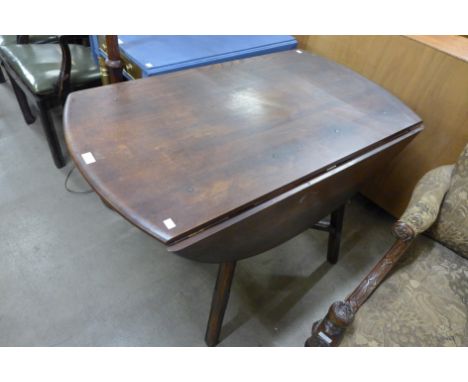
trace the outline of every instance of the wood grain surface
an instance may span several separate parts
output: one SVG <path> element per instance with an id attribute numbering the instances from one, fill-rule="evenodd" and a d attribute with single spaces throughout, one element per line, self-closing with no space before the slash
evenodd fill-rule
<path id="1" fill-rule="evenodd" d="M 195 69 L 73 93 L 68 98 L 64 113 L 65 136 L 70 153 L 82 173 L 94 189 L 117 211 L 134 224 L 166 244 L 191 235 L 275 197 L 343 162 L 385 143 L 404 133 L 421 122 L 419 117 L 395 97 L 370 81 L 350 70 L 316 55 L 290 51 Z M 81 154 L 91 152 L 97 161 L 88 165 L 84 163 Z M 176 226 L 170 229 L 163 222 L 170 218 Z"/>
<path id="2" fill-rule="evenodd" d="M 363 183 L 381 169 L 387 162 L 401 151 L 424 127 L 419 126 L 412 129 L 405 134 L 358 157 L 345 162 L 332 169 L 273 198 L 216 225 L 209 227 L 195 235 L 178 241 L 167 247 L 169 251 L 192 260 L 213 263 L 235 261 L 262 253 L 281 244 L 308 229 L 315 223 L 340 207 L 359 190 Z M 328 250 L 337 252 L 332 246 Z M 338 256 L 334 256 L 328 259 L 333 260 Z M 329 239 L 335 239 L 330 235 Z"/>
<path id="3" fill-rule="evenodd" d="M 406 147 L 402 152 L 390 161 L 383 172 L 372 178 L 364 190 L 365 195 L 398 218 L 406 207 L 416 183 L 426 172 L 438 166 L 454 163 L 468 141 L 468 74 L 467 49 L 468 39 L 458 36 L 295 36 L 302 48 L 328 58 L 346 66 L 385 88 L 414 110 L 424 120 L 425 130 Z"/>
<path id="4" fill-rule="evenodd" d="M 448 54 L 458 59 L 468 62 L 468 40 L 466 37 L 454 35 L 415 35 L 413 36 L 406 36 L 409 38 L 434 48 L 438 51 Z"/>

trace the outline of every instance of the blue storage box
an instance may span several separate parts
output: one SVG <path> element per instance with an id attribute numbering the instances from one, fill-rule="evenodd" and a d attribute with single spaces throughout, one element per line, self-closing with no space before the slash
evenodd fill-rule
<path id="1" fill-rule="evenodd" d="M 127 78 L 146 77 L 206 65 L 286 50 L 293 49 L 297 46 L 297 41 L 291 36 L 208 36 L 193 35 L 187 36 L 118 35 L 119 45 L 124 65 L 124 74 Z M 93 36 L 92 41 L 92 46 L 96 55 L 106 58 L 105 44 L 103 39 Z"/>

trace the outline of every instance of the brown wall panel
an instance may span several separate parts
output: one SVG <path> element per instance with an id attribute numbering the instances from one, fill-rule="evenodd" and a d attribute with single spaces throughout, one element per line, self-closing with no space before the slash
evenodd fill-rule
<path id="1" fill-rule="evenodd" d="M 377 83 L 398 97 L 423 118 L 426 129 L 407 146 L 399 155 L 389 162 L 386 168 L 368 184 L 364 191 L 365 195 L 392 214 L 398 216 L 404 211 L 416 182 L 426 171 L 441 165 L 454 163 L 464 146 L 468 141 L 468 61 L 468 39 L 451 35 L 450 38 L 422 36 L 413 37 L 407 36 L 297 36 L 300 48 L 324 56 L 348 67 Z M 463 43 L 467 44 L 465 51 Z"/>

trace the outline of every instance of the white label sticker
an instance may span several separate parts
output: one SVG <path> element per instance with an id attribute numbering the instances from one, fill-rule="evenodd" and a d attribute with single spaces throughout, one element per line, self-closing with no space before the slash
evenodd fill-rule
<path id="1" fill-rule="evenodd" d="M 296 50 L 297 53 L 302 54 L 303 52 L 302 51 L 298 49 L 299 50 Z"/>
<path id="2" fill-rule="evenodd" d="M 333 341 L 324 333 L 322 332 L 317 333 L 319 334 L 319 336 L 329 344 Z"/>
<path id="3" fill-rule="evenodd" d="M 149 63 L 145 63 L 145 66 L 148 68 L 152 68 L 153 66 L 153 64 L 148 62 Z"/>
<path id="4" fill-rule="evenodd" d="M 123 41 L 120 39 L 118 39 L 118 44 L 123 44 Z"/>
<path id="5" fill-rule="evenodd" d="M 86 152 L 88 153 L 81 154 L 82 158 L 86 165 L 87 164 L 91 164 L 96 162 L 96 161 L 92 153 L 90 152 Z"/>
<path id="6" fill-rule="evenodd" d="M 163 222 L 167 228 L 168 230 L 172 229 L 177 226 L 176 225 L 172 219 L 170 218 L 167 219 L 163 221 Z"/>

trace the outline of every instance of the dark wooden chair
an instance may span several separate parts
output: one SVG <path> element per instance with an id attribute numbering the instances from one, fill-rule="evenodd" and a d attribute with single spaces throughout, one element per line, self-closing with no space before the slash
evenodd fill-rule
<path id="1" fill-rule="evenodd" d="M 0 35 L 0 46 L 10 45 L 17 44 L 27 44 L 32 43 L 36 44 L 53 43 L 58 43 L 58 36 L 42 35 L 31 35 L 33 36 L 25 35 Z M 0 83 L 7 82 L 1 68 L 3 64 L 2 63 L 2 59 L 0 54 Z"/>
<path id="2" fill-rule="evenodd" d="M 56 168 L 62 168 L 66 163 L 50 113 L 52 107 L 63 105 L 68 94 L 72 91 L 101 85 L 98 65 L 94 61 L 90 48 L 78 43 L 88 36 L 57 36 L 58 44 L 11 44 L 0 46 L 0 56 L 7 75 L 10 80 L 26 124 L 32 124 L 35 120 L 35 114 L 31 111 L 30 104 L 36 109 L 41 121 Z"/>

